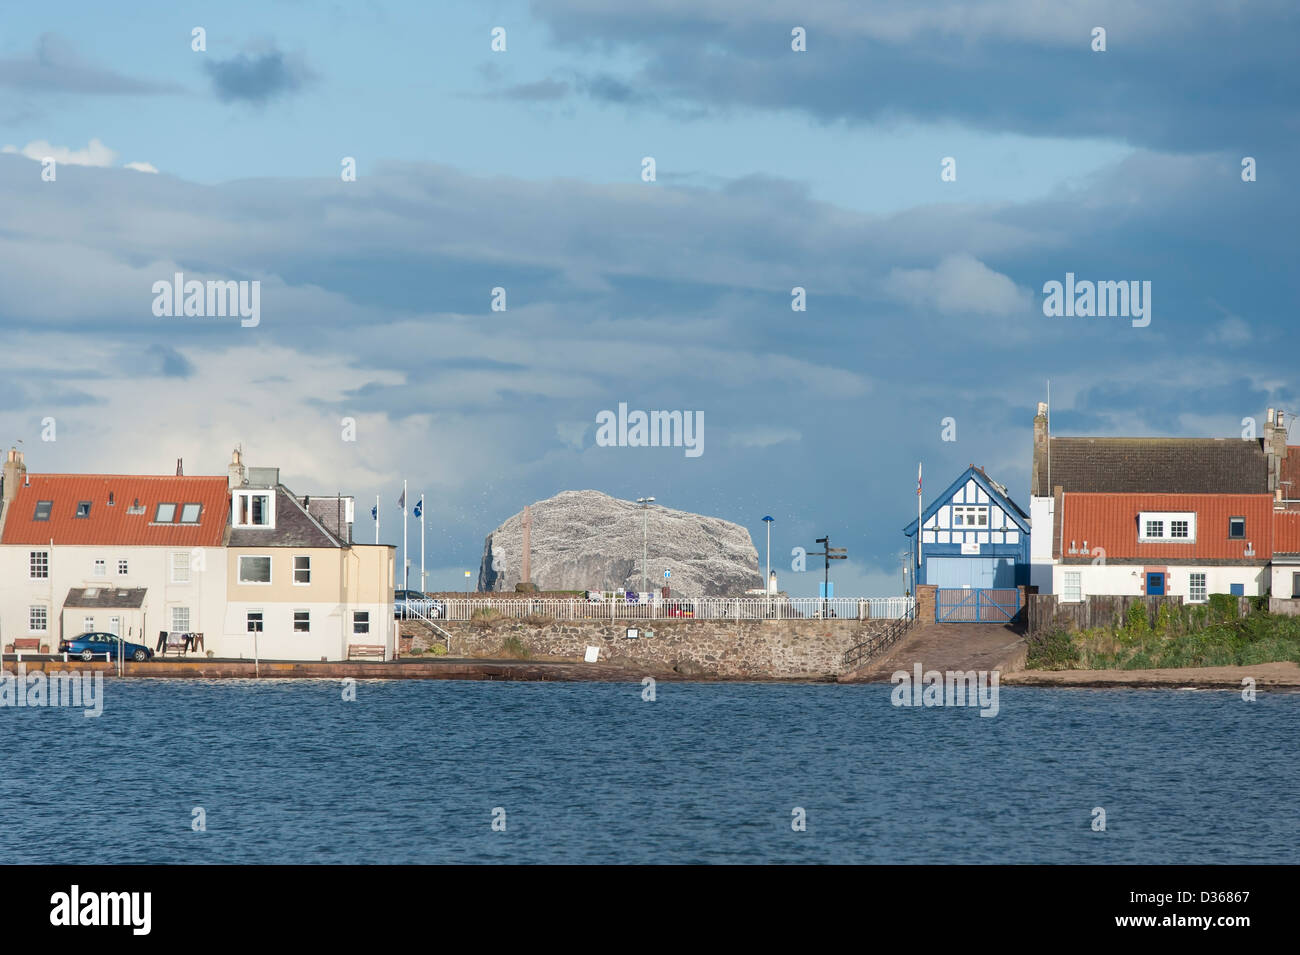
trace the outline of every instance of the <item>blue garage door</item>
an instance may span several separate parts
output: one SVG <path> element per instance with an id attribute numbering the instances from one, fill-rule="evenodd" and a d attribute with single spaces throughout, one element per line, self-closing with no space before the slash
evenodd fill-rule
<path id="1" fill-rule="evenodd" d="M 974 589 L 1001 588 L 1014 588 L 1016 584 L 1014 559 L 1005 557 L 930 557 L 926 558 L 926 582 L 940 588 L 955 589 L 967 587 Z"/>

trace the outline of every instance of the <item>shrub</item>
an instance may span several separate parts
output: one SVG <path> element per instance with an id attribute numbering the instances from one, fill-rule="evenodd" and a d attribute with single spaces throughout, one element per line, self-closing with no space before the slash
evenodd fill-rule
<path id="1" fill-rule="evenodd" d="M 1029 638 L 1028 642 L 1027 667 L 1033 669 L 1046 669 L 1057 670 L 1077 667 L 1080 660 L 1080 649 L 1070 633 L 1063 628 L 1058 627 Z"/>
<path id="2" fill-rule="evenodd" d="M 502 641 L 501 652 L 508 657 L 514 659 L 529 659 L 530 653 L 519 638 L 512 635 Z"/>

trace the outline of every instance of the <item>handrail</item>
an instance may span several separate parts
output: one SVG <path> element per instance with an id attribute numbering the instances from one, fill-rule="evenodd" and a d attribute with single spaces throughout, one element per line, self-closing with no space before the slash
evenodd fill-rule
<path id="1" fill-rule="evenodd" d="M 912 626 L 916 619 L 916 604 L 913 600 L 903 617 L 897 618 L 883 631 L 852 647 L 844 653 L 843 662 L 846 667 L 853 666 L 860 661 L 884 650 L 891 646 Z"/>

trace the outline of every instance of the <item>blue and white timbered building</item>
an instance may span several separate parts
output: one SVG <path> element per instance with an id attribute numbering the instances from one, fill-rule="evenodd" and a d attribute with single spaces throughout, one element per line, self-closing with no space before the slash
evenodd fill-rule
<path id="1" fill-rule="evenodd" d="M 1006 589 L 1029 583 L 1030 553 L 1030 518 L 1011 500 L 1005 487 L 989 478 L 982 469 L 972 465 L 921 512 L 920 562 L 917 558 L 917 521 L 913 520 L 903 531 L 912 543 L 912 563 L 916 585 L 931 584 L 943 589 Z"/>

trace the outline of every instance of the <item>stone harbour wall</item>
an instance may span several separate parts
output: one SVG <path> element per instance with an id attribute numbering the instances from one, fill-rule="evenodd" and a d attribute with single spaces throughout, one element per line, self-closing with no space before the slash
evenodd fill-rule
<path id="1" fill-rule="evenodd" d="M 843 652 L 884 629 L 890 620 L 641 621 L 536 621 L 499 619 L 468 623 L 440 622 L 440 626 L 452 634 L 450 653 L 452 657 L 505 657 L 517 654 L 520 646 L 529 660 L 542 661 L 547 658 L 581 660 L 588 646 L 599 647 L 599 663 L 628 668 L 631 676 L 662 674 L 707 678 L 740 679 L 832 679 L 843 671 Z M 629 622 L 642 634 L 635 640 L 626 637 Z M 426 641 L 416 638 L 415 647 L 423 647 Z"/>

